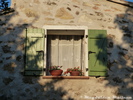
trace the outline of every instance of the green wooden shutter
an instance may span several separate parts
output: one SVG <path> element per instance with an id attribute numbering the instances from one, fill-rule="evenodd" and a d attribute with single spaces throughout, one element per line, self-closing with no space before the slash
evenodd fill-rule
<path id="1" fill-rule="evenodd" d="M 26 34 L 25 49 L 26 56 L 25 59 L 25 75 L 43 75 L 44 61 L 44 43 L 45 45 L 44 40 L 44 30 L 42 29 L 34 29 L 30 28 L 32 29 L 26 29 Z"/>
<path id="2" fill-rule="evenodd" d="M 88 30 L 88 37 L 89 35 L 88 44 L 88 51 L 89 49 L 88 53 L 89 57 L 88 61 L 89 65 L 89 76 L 106 76 L 107 72 L 107 48 L 106 50 L 107 46 L 107 37 L 106 39 L 107 34 L 106 30 Z"/>

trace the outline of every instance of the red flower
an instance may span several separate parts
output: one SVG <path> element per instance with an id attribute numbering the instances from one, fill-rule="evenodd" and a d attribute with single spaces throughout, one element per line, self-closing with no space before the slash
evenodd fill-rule
<path id="1" fill-rule="evenodd" d="M 64 74 L 71 73 L 73 71 L 79 71 L 80 72 L 80 76 L 83 76 L 84 74 L 81 69 L 78 68 L 80 67 L 75 67 L 73 68 L 68 68 L 66 72 L 64 72 Z"/>
<path id="2" fill-rule="evenodd" d="M 50 65 L 49 70 L 60 70 L 62 66 L 51 66 Z"/>

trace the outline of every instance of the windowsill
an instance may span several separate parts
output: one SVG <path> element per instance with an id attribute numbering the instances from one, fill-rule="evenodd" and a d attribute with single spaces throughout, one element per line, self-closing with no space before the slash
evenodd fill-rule
<path id="1" fill-rule="evenodd" d="M 43 79 L 89 79 L 89 76 L 42 76 Z"/>

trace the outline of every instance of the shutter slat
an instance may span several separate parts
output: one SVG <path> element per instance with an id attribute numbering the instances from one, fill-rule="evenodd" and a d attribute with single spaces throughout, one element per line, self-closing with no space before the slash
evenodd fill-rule
<path id="1" fill-rule="evenodd" d="M 30 33 L 26 35 L 29 37 L 34 38 L 38 37 L 42 38 L 43 36 L 43 34 L 38 33 L 36 33 L 32 34 L 34 33 Z"/>

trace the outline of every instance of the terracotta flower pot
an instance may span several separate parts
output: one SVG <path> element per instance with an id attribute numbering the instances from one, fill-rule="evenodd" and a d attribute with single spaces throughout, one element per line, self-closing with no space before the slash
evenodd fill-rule
<path id="1" fill-rule="evenodd" d="M 79 71 L 72 71 L 71 73 L 70 71 L 70 76 L 79 76 L 80 72 L 79 74 Z"/>
<path id="2" fill-rule="evenodd" d="M 49 71 L 52 76 L 60 76 L 62 74 L 63 70 L 53 70 Z"/>

